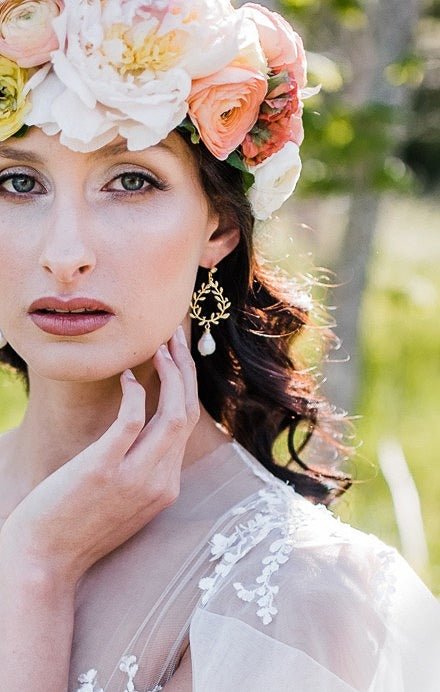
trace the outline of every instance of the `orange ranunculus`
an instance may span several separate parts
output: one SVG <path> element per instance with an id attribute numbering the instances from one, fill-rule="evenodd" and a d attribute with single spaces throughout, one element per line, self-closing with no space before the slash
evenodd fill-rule
<path id="1" fill-rule="evenodd" d="M 255 70 L 231 65 L 214 74 L 194 81 L 189 99 L 189 116 L 196 127 L 203 142 L 215 157 L 224 161 L 237 147 L 241 145 L 246 135 L 253 127 L 257 121 L 261 104 L 264 100 L 267 90 L 267 81 L 266 76 Z"/>
<path id="2" fill-rule="evenodd" d="M 64 7 L 64 0 L 7 0 L 0 4 L 0 53 L 14 61 L 21 67 L 32 67 L 42 65 L 50 59 L 50 52 L 60 47 L 51 21 L 60 14 Z"/>

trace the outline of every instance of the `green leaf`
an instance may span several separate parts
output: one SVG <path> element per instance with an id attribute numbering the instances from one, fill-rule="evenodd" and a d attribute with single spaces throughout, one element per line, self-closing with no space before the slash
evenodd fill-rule
<path id="1" fill-rule="evenodd" d="M 181 129 L 189 132 L 191 136 L 191 142 L 194 144 L 199 144 L 201 139 L 200 135 L 198 131 L 192 121 L 187 116 L 177 129 Z"/>
<path id="2" fill-rule="evenodd" d="M 12 136 L 19 138 L 20 138 L 26 135 L 29 129 L 29 126 L 25 124 L 23 124 L 21 128 Z"/>
<path id="3" fill-rule="evenodd" d="M 229 155 L 227 159 L 227 163 L 242 172 L 244 185 L 245 193 L 247 193 L 254 183 L 255 177 L 248 169 L 242 158 L 236 150 Z"/>

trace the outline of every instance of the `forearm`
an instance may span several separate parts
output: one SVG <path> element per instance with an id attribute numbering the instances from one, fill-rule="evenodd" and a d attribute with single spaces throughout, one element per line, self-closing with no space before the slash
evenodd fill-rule
<path id="1" fill-rule="evenodd" d="M 73 631 L 74 609 L 74 590 L 68 584 L 59 584 L 45 574 L 32 569 L 23 562 L 17 565 L 17 557 L 4 554 L 0 551 L 0 689 L 12 692 L 65 692 L 68 688 L 68 679 Z"/>

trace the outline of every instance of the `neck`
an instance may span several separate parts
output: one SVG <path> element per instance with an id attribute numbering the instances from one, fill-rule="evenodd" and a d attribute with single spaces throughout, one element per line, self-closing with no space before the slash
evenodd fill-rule
<path id="1" fill-rule="evenodd" d="M 48 380 L 30 371 L 30 394 L 27 408 L 22 423 L 3 437 L 0 447 L 0 517 L 7 516 L 22 499 L 47 477 L 103 435 L 117 417 L 122 395 L 119 376 L 96 382 L 72 382 Z M 184 455 L 182 468 L 186 468 L 224 442 L 232 439 L 215 422 L 202 405 L 201 415 L 188 440 Z M 156 413 L 160 389 L 160 381 L 152 365 L 148 363 L 133 369 L 135 376 L 146 390 L 146 423 Z"/>

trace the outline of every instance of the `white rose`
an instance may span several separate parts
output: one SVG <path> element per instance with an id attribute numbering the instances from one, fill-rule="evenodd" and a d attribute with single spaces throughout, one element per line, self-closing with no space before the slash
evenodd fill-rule
<path id="1" fill-rule="evenodd" d="M 39 83 L 34 85 L 32 89 L 32 107 L 25 119 L 25 123 L 30 126 L 34 125 L 41 128 L 45 134 L 50 135 L 60 134 L 60 142 L 74 151 L 85 153 L 96 150 L 112 141 L 118 134 L 118 128 L 108 119 L 108 114 L 98 103 L 94 109 L 88 108 L 74 92 L 67 89 L 54 72 L 50 71 L 48 75 Z"/>
<path id="2" fill-rule="evenodd" d="M 181 0 L 177 12 L 168 12 L 169 3 L 132 0 L 66 0 L 65 11 L 53 22 L 60 48 L 52 53 L 52 62 L 57 79 L 64 87 L 64 92 L 55 87 L 53 79 L 34 90 L 33 99 L 40 126 L 47 132 L 59 131 L 61 143 L 78 151 L 94 151 L 119 133 L 126 138 L 128 150 L 141 149 L 157 144 L 182 122 L 187 114 L 192 79 L 222 68 L 234 58 L 238 50 L 241 16 L 233 10 L 228 0 Z M 55 90 L 58 97 L 49 101 Z"/>
<path id="3" fill-rule="evenodd" d="M 254 183 L 248 192 L 248 196 L 252 206 L 255 218 L 259 220 L 265 220 L 271 216 L 274 211 L 278 210 L 293 192 L 300 176 L 302 166 L 298 145 L 293 142 L 288 142 L 284 147 L 260 164 L 248 168 L 255 177 Z"/>

